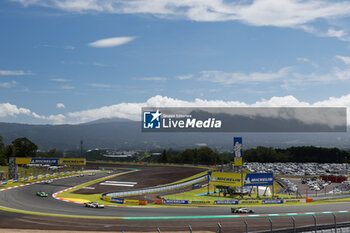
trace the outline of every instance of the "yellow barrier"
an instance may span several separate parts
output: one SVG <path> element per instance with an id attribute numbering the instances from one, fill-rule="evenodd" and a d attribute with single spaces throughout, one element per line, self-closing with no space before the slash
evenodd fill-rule
<path id="1" fill-rule="evenodd" d="M 301 203 L 301 200 L 299 199 L 284 199 L 284 203 Z"/>
<path id="2" fill-rule="evenodd" d="M 103 200 L 106 201 L 111 202 L 112 198 L 109 196 L 103 196 Z"/>
<path id="3" fill-rule="evenodd" d="M 124 199 L 124 204 L 137 205 L 139 205 L 139 200 L 136 200 Z"/>
<path id="4" fill-rule="evenodd" d="M 7 184 L 12 184 L 13 183 L 13 179 L 11 179 L 7 181 Z"/>

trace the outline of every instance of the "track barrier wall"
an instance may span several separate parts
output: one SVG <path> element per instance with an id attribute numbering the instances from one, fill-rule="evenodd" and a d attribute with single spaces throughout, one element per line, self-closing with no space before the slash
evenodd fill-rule
<path id="1" fill-rule="evenodd" d="M 30 181 L 40 179 L 50 178 L 55 177 L 63 176 L 67 175 L 80 174 L 83 172 L 81 171 L 71 171 L 67 172 L 61 172 L 49 174 L 44 174 L 32 176 L 26 177 L 22 177 L 18 179 L 14 179 L 6 180 L 1 181 L 1 185 L 3 185 L 15 183 L 19 182 Z"/>
<path id="2" fill-rule="evenodd" d="M 227 200 L 207 201 L 199 201 L 181 200 L 177 200 L 163 199 L 161 204 L 185 204 L 206 205 L 231 205 L 252 204 L 275 204 L 296 203 L 306 203 L 306 199 L 288 199 L 268 200 Z"/>

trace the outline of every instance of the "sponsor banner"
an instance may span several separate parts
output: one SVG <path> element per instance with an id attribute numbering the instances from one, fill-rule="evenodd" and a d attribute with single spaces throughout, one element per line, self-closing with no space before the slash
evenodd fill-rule
<path id="1" fill-rule="evenodd" d="M 20 182 L 24 181 L 24 178 L 22 177 L 20 178 L 19 179 Z"/>
<path id="2" fill-rule="evenodd" d="M 71 174 L 75 174 L 77 172 L 73 171 L 72 172 Z"/>
<path id="3" fill-rule="evenodd" d="M 239 201 L 239 204 L 262 204 L 262 201 L 260 200 L 243 200 Z"/>
<path id="4" fill-rule="evenodd" d="M 191 204 L 202 205 L 209 205 L 213 204 L 213 201 L 191 201 Z"/>
<path id="5" fill-rule="evenodd" d="M 242 137 L 234 137 L 233 143 L 234 157 L 234 166 L 242 166 L 243 162 L 242 155 Z"/>
<path id="6" fill-rule="evenodd" d="M 194 183 L 196 184 L 192 184 L 192 189 L 199 189 L 200 187 L 200 183 Z"/>
<path id="7" fill-rule="evenodd" d="M 17 183 L 19 180 L 20 179 L 13 179 L 13 183 Z"/>
<path id="8" fill-rule="evenodd" d="M 50 174 L 46 174 L 46 177 L 49 178 L 50 176 Z"/>
<path id="9" fill-rule="evenodd" d="M 29 181 L 33 180 L 33 176 L 29 176 L 28 179 Z"/>
<path id="10" fill-rule="evenodd" d="M 241 173 L 234 173 L 216 172 L 212 172 L 209 180 L 210 184 L 220 186 L 229 186 L 240 187 L 242 186 Z M 243 174 L 243 180 L 245 175 L 246 174 Z"/>
<path id="11" fill-rule="evenodd" d="M 277 200 L 262 200 L 262 204 L 283 204 L 283 200 L 281 199 Z"/>
<path id="12" fill-rule="evenodd" d="M 11 180 L 7 180 L 7 184 L 12 184 L 13 183 L 13 179 L 9 179 Z"/>
<path id="13" fill-rule="evenodd" d="M 68 172 L 64 172 L 63 175 L 66 175 L 67 173 Z"/>
<path id="14" fill-rule="evenodd" d="M 46 174 L 42 174 L 41 177 L 42 178 L 46 178 Z"/>
<path id="15" fill-rule="evenodd" d="M 274 179 L 273 177 L 273 173 L 247 173 L 244 182 L 244 186 L 272 186 L 273 184 Z"/>
<path id="16" fill-rule="evenodd" d="M 162 203 L 167 204 L 189 204 L 189 200 L 176 200 L 166 199 L 162 201 L 164 202 Z"/>
<path id="17" fill-rule="evenodd" d="M 111 198 L 111 202 L 119 204 L 124 204 L 124 199 L 118 198 Z"/>
<path id="18" fill-rule="evenodd" d="M 106 201 L 111 202 L 112 198 L 113 197 L 107 196 L 103 196 L 102 200 Z"/>
<path id="19" fill-rule="evenodd" d="M 5 181 L 1 181 L 1 185 L 6 185 L 7 184 L 7 180 L 3 180 Z"/>
<path id="20" fill-rule="evenodd" d="M 57 165 L 58 163 L 58 159 L 42 158 L 15 158 L 16 165 L 17 164 L 42 164 Z"/>
<path id="21" fill-rule="evenodd" d="M 38 175 L 34 175 L 33 178 L 34 179 L 38 179 Z"/>
<path id="22" fill-rule="evenodd" d="M 23 179 L 24 181 L 28 181 L 29 179 L 29 177 L 24 177 Z"/>
<path id="23" fill-rule="evenodd" d="M 54 177 L 54 174 L 50 174 L 50 177 Z"/>
<path id="24" fill-rule="evenodd" d="M 284 203 L 302 203 L 302 200 L 306 200 L 304 199 L 284 199 Z"/>
<path id="25" fill-rule="evenodd" d="M 60 158 L 62 159 L 54 158 L 15 158 L 15 163 L 18 164 L 39 164 L 58 165 L 84 165 L 86 164 L 86 160 L 81 158 Z"/>
<path id="26" fill-rule="evenodd" d="M 57 177 L 57 173 L 53 173 L 54 178 L 56 175 Z"/>
<path id="27" fill-rule="evenodd" d="M 139 204 L 139 200 L 136 200 L 124 199 L 124 204 L 138 205 Z"/>
<path id="28" fill-rule="evenodd" d="M 287 107 L 279 108 L 273 107 L 267 108 L 255 107 L 228 107 L 224 108 L 214 107 L 165 107 L 161 108 L 153 107 L 142 108 L 141 114 L 142 120 L 140 125 L 143 132 L 346 132 L 347 128 L 346 118 L 347 120 L 346 107 L 317 108 L 313 107 L 285 108 Z M 317 115 L 315 122 L 308 119 L 314 119 Z"/>
<path id="29" fill-rule="evenodd" d="M 225 200 L 221 201 L 214 201 L 214 205 L 237 205 L 239 202 L 236 200 Z"/>
<path id="30" fill-rule="evenodd" d="M 62 158 L 58 160 L 58 165 L 86 165 L 86 160 L 82 158 Z"/>
<path id="31" fill-rule="evenodd" d="M 61 172 L 59 172 L 58 171 L 57 176 L 60 176 L 61 174 Z"/>

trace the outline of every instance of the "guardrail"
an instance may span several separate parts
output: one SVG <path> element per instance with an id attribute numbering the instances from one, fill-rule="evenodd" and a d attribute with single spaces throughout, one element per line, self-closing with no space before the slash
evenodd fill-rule
<path id="1" fill-rule="evenodd" d="M 113 197 L 119 197 L 128 196 L 141 195 L 150 193 L 154 193 L 164 191 L 181 188 L 203 180 L 206 180 L 208 176 L 207 175 L 203 175 L 203 176 L 187 181 L 181 183 L 170 185 L 163 186 L 159 187 L 153 187 L 144 189 L 136 190 L 129 191 L 117 192 L 106 193 L 102 194 L 102 199 L 104 196 Z"/>

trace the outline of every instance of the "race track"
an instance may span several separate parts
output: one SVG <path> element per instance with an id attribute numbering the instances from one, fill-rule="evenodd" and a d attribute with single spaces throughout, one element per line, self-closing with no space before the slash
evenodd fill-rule
<path id="1" fill-rule="evenodd" d="M 124 220 L 103 220 L 106 221 L 112 221 L 114 225 L 118 223 L 126 230 L 141 227 L 131 223 L 135 221 L 139 223 L 143 222 L 145 226 L 152 226 L 153 231 L 156 228 L 152 225 L 160 221 L 160 225 L 165 224 L 169 228 L 169 224 L 176 224 L 182 222 L 184 227 L 190 223 L 201 226 L 203 228 L 208 225 L 213 227 L 217 221 L 233 223 L 234 219 L 224 219 L 224 216 L 231 215 L 229 207 L 205 207 L 191 208 L 187 207 L 167 208 L 133 207 L 114 207 L 108 206 L 103 209 L 86 208 L 83 204 L 70 203 L 54 199 L 51 195 L 54 193 L 70 187 L 109 175 L 104 173 L 98 173 L 94 176 L 74 177 L 56 180 L 51 184 L 40 183 L 4 191 L 0 192 L 0 206 L 21 210 L 44 213 L 81 216 L 88 217 L 94 216 L 101 217 L 154 217 L 209 216 L 216 216 L 215 218 L 207 219 L 180 219 L 175 222 L 174 220 Z M 253 207 L 257 214 L 297 213 L 304 212 L 316 212 L 344 210 L 350 210 L 350 202 L 346 203 L 327 204 L 317 205 L 283 206 Z M 48 226 L 44 224 L 40 225 L 40 221 L 32 220 L 29 222 L 39 224 L 39 229 L 49 229 L 53 225 Z M 49 197 L 43 198 L 36 195 L 36 191 L 43 191 L 49 193 Z M 1 216 L 9 216 L 16 215 L 16 213 L 1 212 Z M 56 219 L 69 219 L 67 218 L 62 218 L 46 217 L 53 221 L 60 221 Z M 349 218 L 349 214 L 339 214 L 340 218 Z M 94 219 L 89 222 L 101 223 L 102 220 Z M 43 216 L 30 216 L 31 219 L 43 218 Z M 17 213 L 26 217 L 18 219 L 21 221 L 29 216 Z M 66 224 L 59 224 L 59 230 Z M 80 227 L 85 230 L 89 224 Z M 83 223 L 87 219 L 82 219 L 78 221 Z M 262 217 L 258 218 L 257 222 L 261 221 Z M 305 221 L 305 217 L 300 221 Z M 70 219 L 66 223 L 74 220 Z M 147 230 L 147 227 L 141 230 Z M 253 221 L 250 217 L 249 221 Z"/>

